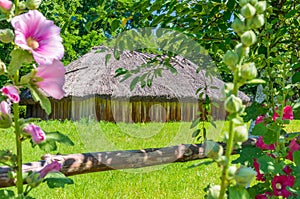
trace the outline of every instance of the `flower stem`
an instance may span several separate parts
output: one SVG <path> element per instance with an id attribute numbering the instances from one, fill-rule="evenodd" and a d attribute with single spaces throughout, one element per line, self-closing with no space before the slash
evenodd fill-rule
<path id="1" fill-rule="evenodd" d="M 228 169 L 230 165 L 231 159 L 231 155 L 233 147 L 234 141 L 234 133 L 233 128 L 234 130 L 234 124 L 232 120 L 230 120 L 229 127 L 229 134 L 228 139 L 226 143 L 226 149 L 225 156 L 227 160 L 227 162 L 222 170 L 221 181 L 221 188 L 220 192 L 219 199 L 224 199 L 227 185 L 228 185 Z M 234 73 L 234 82 L 233 80 L 234 86 L 232 94 L 236 96 L 238 95 L 238 71 L 237 69 Z M 242 63 L 242 60 L 239 62 Z M 240 64 L 239 65 L 240 67 Z"/>
<path id="2" fill-rule="evenodd" d="M 19 196 L 23 194 L 23 184 L 22 165 L 22 147 L 21 136 L 19 118 L 19 105 L 18 103 L 14 103 L 13 106 L 14 117 L 15 129 L 16 140 L 17 156 L 17 180 L 16 184 L 18 193 Z"/>

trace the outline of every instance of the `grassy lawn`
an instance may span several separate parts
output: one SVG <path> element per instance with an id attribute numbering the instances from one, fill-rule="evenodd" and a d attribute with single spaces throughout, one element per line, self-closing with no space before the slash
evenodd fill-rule
<path id="1" fill-rule="evenodd" d="M 33 197 L 38 198 L 97 198 L 164 198 L 203 198 L 204 194 L 203 189 L 210 183 L 218 183 L 219 176 L 220 172 L 216 164 L 207 166 L 203 165 L 190 169 L 189 166 L 207 160 L 200 160 L 196 161 L 183 163 L 177 163 L 134 170 L 111 171 L 79 175 L 70 177 L 75 181 L 75 185 L 69 185 L 64 189 L 59 189 L 51 190 L 44 184 L 31 192 Z M 168 123 L 130 124 L 120 123 L 116 124 L 103 122 L 98 123 L 94 122 L 87 123 L 85 122 L 73 123 L 69 121 L 62 122 L 56 121 L 43 121 L 38 124 L 46 131 L 59 131 L 69 136 L 76 145 L 73 147 L 60 145 L 58 151 L 52 152 L 61 154 L 116 150 L 138 149 L 156 147 L 162 147 L 185 143 L 192 143 L 191 135 L 193 131 L 189 129 L 190 123 Z M 23 151 L 24 155 L 24 162 L 29 162 L 39 160 L 45 153 L 37 148 L 32 149 L 29 142 L 25 142 Z M 14 148 L 14 133 L 6 131 L 0 131 L 1 141 L 1 149 Z M 210 128 L 208 136 L 210 138 L 221 140 L 222 136 L 222 132 L 226 131 L 226 123 L 222 122 L 217 122 L 217 129 Z M 287 127 L 287 131 L 292 132 L 299 131 L 300 121 L 293 121 Z"/>

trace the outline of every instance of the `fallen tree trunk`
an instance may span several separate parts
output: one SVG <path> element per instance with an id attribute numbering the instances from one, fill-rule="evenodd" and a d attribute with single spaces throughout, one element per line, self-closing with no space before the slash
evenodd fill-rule
<path id="1" fill-rule="evenodd" d="M 61 172 L 68 176 L 86 173 L 114 170 L 138 168 L 157 165 L 173 163 L 174 162 L 186 162 L 188 161 L 206 158 L 205 151 L 205 146 L 201 144 L 196 145 L 194 144 L 183 144 L 180 145 L 162 148 L 152 148 L 140 150 L 136 150 L 100 152 L 76 154 L 60 155 L 50 155 L 48 154 L 43 156 L 41 161 L 34 162 L 23 164 L 23 173 L 31 171 L 36 172 L 40 171 L 47 163 L 56 160 L 63 165 Z M 14 186 L 15 184 L 14 180 L 8 177 L 8 172 L 12 170 L 6 166 L 0 166 L 0 188 Z M 242 145 L 254 145 L 256 141 L 255 139 L 250 139 Z M 222 144 L 225 148 L 225 144 L 219 143 Z"/>

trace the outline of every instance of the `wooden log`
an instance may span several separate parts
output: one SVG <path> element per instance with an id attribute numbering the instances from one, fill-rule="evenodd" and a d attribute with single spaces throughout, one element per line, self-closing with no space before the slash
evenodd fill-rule
<path id="1" fill-rule="evenodd" d="M 50 162 L 56 160 L 60 162 L 63 166 L 61 172 L 68 176 L 87 173 L 105 171 L 111 170 L 128 169 L 138 168 L 171 163 L 178 162 L 184 162 L 206 158 L 205 153 L 205 146 L 200 144 L 183 144 L 179 145 L 162 148 L 152 148 L 140 150 L 115 151 L 105 152 L 84 153 L 80 154 L 56 155 L 48 155 L 43 156 L 41 161 L 28 163 L 23 165 L 23 172 L 25 173 L 30 171 L 37 172 L 41 170 L 46 164 L 46 162 Z M 9 167 L 5 166 L 0 166 L 0 188 L 14 186 L 15 182 L 8 177 Z M 250 139 L 243 144 L 247 145 L 254 145 L 256 140 L 254 139 Z"/>

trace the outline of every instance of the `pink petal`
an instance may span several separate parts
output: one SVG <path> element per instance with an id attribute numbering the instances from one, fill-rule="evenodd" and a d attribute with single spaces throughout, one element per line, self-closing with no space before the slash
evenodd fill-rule
<path id="1" fill-rule="evenodd" d="M 292 107 L 291 106 L 287 106 L 285 107 L 284 108 L 284 113 L 282 119 L 285 120 L 293 120 L 294 119 L 293 110 L 292 112 Z"/>
<path id="2" fill-rule="evenodd" d="M 22 130 L 26 133 L 30 134 L 34 143 L 38 144 L 45 140 L 46 138 L 46 136 L 44 132 L 40 127 L 35 125 L 31 123 L 32 124 L 29 124 Z"/>
<path id="3" fill-rule="evenodd" d="M 39 178 L 43 178 L 50 172 L 57 172 L 61 170 L 62 166 L 59 162 L 56 161 L 52 162 L 53 163 L 47 165 L 40 171 L 40 175 Z"/>
<path id="4" fill-rule="evenodd" d="M 8 0 L 0 0 L 0 7 L 5 10 L 10 10 L 12 6 L 12 2 Z"/>
<path id="5" fill-rule="evenodd" d="M 19 98 L 18 89 L 14 86 L 10 85 L 8 86 L 4 86 L 1 90 L 1 91 L 3 95 L 8 97 L 12 102 L 17 103 L 20 101 L 20 96 Z"/>
<path id="6" fill-rule="evenodd" d="M 41 65 L 35 70 L 37 71 L 36 76 L 41 78 L 44 79 L 40 82 L 36 82 L 40 89 L 41 89 L 48 95 L 56 99 L 60 99 L 64 97 L 65 93 L 63 89 L 63 86 L 65 82 L 65 75 L 64 77 L 65 72 L 65 68 L 63 64 L 59 61 L 55 60 L 52 65 Z"/>
<path id="7" fill-rule="evenodd" d="M 31 52 L 35 60 L 39 64 L 51 64 L 55 59 L 60 60 L 63 56 L 64 52 L 64 48 L 62 44 L 62 39 L 60 36 L 60 28 L 55 25 L 52 21 L 46 19 L 39 11 L 35 10 L 31 10 L 24 14 L 14 17 L 11 21 L 12 25 L 15 30 L 15 43 L 22 48 Z M 27 41 L 28 38 L 32 38 L 34 40 L 40 45 L 35 49 L 31 48 L 31 46 L 28 46 Z"/>

